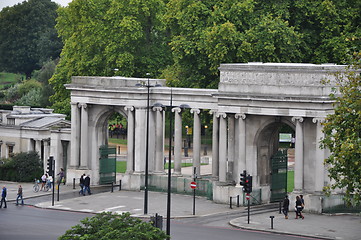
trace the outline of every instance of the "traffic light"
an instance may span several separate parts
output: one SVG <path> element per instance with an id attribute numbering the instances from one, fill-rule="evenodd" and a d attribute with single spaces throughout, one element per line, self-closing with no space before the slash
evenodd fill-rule
<path id="1" fill-rule="evenodd" d="M 245 186 L 246 182 L 246 178 L 247 174 L 246 170 L 244 170 L 243 173 L 240 174 L 241 178 L 240 176 L 240 184 L 241 186 Z"/>
<path id="2" fill-rule="evenodd" d="M 252 191 L 252 176 L 248 175 L 246 178 L 245 182 L 244 191 L 247 193 L 251 193 Z"/>
<path id="3" fill-rule="evenodd" d="M 47 160 L 47 173 L 50 175 L 48 176 L 52 176 L 53 174 L 53 169 L 54 171 L 53 164 L 54 160 L 52 156 Z"/>

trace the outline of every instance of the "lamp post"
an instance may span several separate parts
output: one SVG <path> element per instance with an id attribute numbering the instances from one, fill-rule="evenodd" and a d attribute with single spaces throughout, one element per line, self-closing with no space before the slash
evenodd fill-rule
<path id="1" fill-rule="evenodd" d="M 167 197 L 167 214 L 166 229 L 166 233 L 169 237 L 170 235 L 170 223 L 171 203 L 171 168 L 172 142 L 172 133 L 173 129 L 172 128 L 173 118 L 172 109 L 173 105 L 172 100 L 172 88 L 170 88 L 170 94 L 171 92 L 170 101 L 170 114 L 169 118 L 170 122 L 169 127 L 169 153 L 168 172 L 168 178 Z M 185 104 L 183 104 L 178 107 L 182 108 L 189 108 L 189 105 Z"/>
<path id="2" fill-rule="evenodd" d="M 150 73 L 146 73 L 147 77 L 148 75 L 147 86 L 146 84 L 147 90 L 147 111 L 146 136 L 146 150 L 145 169 L 145 183 L 144 202 L 144 215 L 148 214 L 148 184 L 149 158 L 149 115 L 150 95 L 150 87 L 149 77 Z"/>
<path id="3" fill-rule="evenodd" d="M 172 140 L 172 124 L 173 120 L 172 107 L 172 87 L 171 89 L 170 108 L 170 115 L 169 120 L 170 118 L 169 131 L 169 152 L 168 171 L 168 180 L 167 199 L 167 214 L 166 229 L 166 233 L 169 237 L 170 235 L 170 221 L 171 203 L 171 158 Z"/>

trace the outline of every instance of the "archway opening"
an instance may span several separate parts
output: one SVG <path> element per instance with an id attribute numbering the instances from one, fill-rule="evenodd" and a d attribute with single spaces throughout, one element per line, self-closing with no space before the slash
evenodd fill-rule
<path id="1" fill-rule="evenodd" d="M 257 169 L 260 186 L 265 189 L 269 188 L 270 192 L 270 202 L 282 200 L 285 194 L 293 191 L 294 181 L 294 146 L 295 132 L 292 124 L 280 120 L 271 123 L 264 127 L 259 136 L 257 146 L 258 160 Z"/>

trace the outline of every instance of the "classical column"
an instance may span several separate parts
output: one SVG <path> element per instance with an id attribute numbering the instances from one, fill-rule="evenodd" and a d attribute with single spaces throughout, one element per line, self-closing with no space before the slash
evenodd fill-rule
<path id="1" fill-rule="evenodd" d="M 35 140 L 35 151 L 38 152 L 38 153 L 41 158 L 41 149 L 42 141 L 40 140 Z"/>
<path id="2" fill-rule="evenodd" d="M 313 118 L 313 123 L 317 123 L 316 130 L 316 136 L 315 163 L 315 191 L 320 192 L 322 192 L 324 184 L 324 172 L 325 168 L 323 163 L 325 158 L 325 150 L 320 148 L 320 141 L 324 136 L 323 132 L 322 131 L 322 123 L 326 120 L 323 118 Z"/>
<path id="3" fill-rule="evenodd" d="M 46 162 L 50 155 L 50 138 L 48 139 L 43 139 L 44 153 L 43 159 L 45 163 Z M 56 159 L 54 160 L 58 160 L 60 159 Z"/>
<path id="4" fill-rule="evenodd" d="M 199 114 L 200 114 L 200 110 L 198 109 L 191 109 L 190 112 L 193 113 L 194 119 L 193 139 L 193 167 L 196 167 L 196 173 L 197 177 L 200 177 L 201 176 L 200 171 L 200 160 L 201 140 L 201 124 Z"/>
<path id="5" fill-rule="evenodd" d="M 88 130 L 89 132 L 88 123 L 88 108 L 87 104 L 83 103 L 79 104 L 81 108 L 81 129 L 80 142 L 81 146 L 80 159 L 80 168 L 83 169 L 88 169 L 88 153 L 90 149 L 89 150 L 88 141 Z"/>
<path id="6" fill-rule="evenodd" d="M 301 117 L 294 117 L 293 116 L 292 121 L 296 123 L 296 127 L 295 150 L 295 164 L 294 183 L 294 187 L 295 191 L 302 191 L 303 189 L 303 181 L 304 173 L 303 175 L 304 169 L 304 157 L 303 150 L 304 152 L 304 147 L 303 140 L 304 142 L 303 129 L 303 124 L 302 124 L 304 119 Z"/>
<path id="7" fill-rule="evenodd" d="M 163 131 L 164 133 L 163 126 L 163 108 L 161 107 L 153 107 L 153 112 L 154 110 L 156 114 L 156 118 L 155 141 L 155 172 L 158 173 L 164 173 L 164 164 L 163 160 L 164 156 L 163 148 L 164 144 Z"/>
<path id="8" fill-rule="evenodd" d="M 71 154 L 69 166 L 73 168 L 78 167 L 80 163 L 80 123 L 80 113 L 78 103 L 71 102 Z"/>
<path id="9" fill-rule="evenodd" d="M 147 108 L 136 108 L 135 111 L 135 146 L 134 144 L 135 150 L 135 163 L 134 170 L 139 173 L 145 171 L 146 151 L 146 120 L 147 116 L 146 112 Z"/>
<path id="10" fill-rule="evenodd" d="M 238 121 L 238 132 L 237 130 L 238 138 L 238 147 L 237 145 L 238 151 L 238 156 L 237 154 L 236 158 L 238 161 L 237 165 L 237 169 L 235 169 L 237 177 L 239 178 L 241 172 L 242 174 L 243 170 L 247 170 L 246 161 L 246 125 L 245 123 L 246 115 L 242 113 L 238 114 L 236 114 L 235 117 Z M 239 184 L 239 181 L 236 181 L 237 184 Z"/>
<path id="11" fill-rule="evenodd" d="M 182 151 L 182 125 L 181 112 L 181 108 L 177 107 L 176 107 L 171 110 L 175 113 L 174 132 L 174 175 L 181 175 L 181 163 L 182 157 L 181 155 Z"/>
<path id="12" fill-rule="evenodd" d="M 226 182 L 227 170 L 227 120 L 226 122 L 227 114 L 225 113 L 218 113 L 220 123 L 219 126 L 219 181 L 222 182 Z"/>
<path id="13" fill-rule="evenodd" d="M 127 106 L 123 108 L 126 110 L 128 114 L 127 127 L 127 164 L 126 173 L 129 174 L 134 172 L 134 130 L 135 132 L 134 125 L 134 107 L 132 106 Z"/>
<path id="14" fill-rule="evenodd" d="M 216 110 L 211 110 L 210 113 L 213 114 L 212 141 L 212 178 L 214 179 L 218 179 L 219 175 L 219 123 L 218 119 L 217 112 Z"/>
<path id="15" fill-rule="evenodd" d="M 228 148 L 227 152 L 228 158 L 228 172 L 232 174 L 232 179 L 235 180 L 235 172 L 237 165 L 235 162 L 235 118 L 231 116 L 229 117 L 228 118 Z"/>

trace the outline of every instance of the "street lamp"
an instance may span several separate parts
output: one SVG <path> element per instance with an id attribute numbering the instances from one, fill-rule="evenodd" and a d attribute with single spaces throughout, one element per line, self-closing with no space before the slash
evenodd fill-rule
<path id="1" fill-rule="evenodd" d="M 170 118 L 169 131 L 169 152 L 168 171 L 168 180 L 167 199 L 167 214 L 166 229 L 166 233 L 169 237 L 170 235 L 170 223 L 171 203 L 171 168 L 172 142 L 172 126 L 173 120 L 172 107 L 172 89 L 171 87 L 170 108 L 170 113 L 169 120 Z M 182 108 L 189 108 L 189 105 L 183 104 L 178 107 Z"/>
<path id="2" fill-rule="evenodd" d="M 162 86 L 160 84 L 156 84 L 155 86 L 150 85 L 150 78 L 149 80 L 150 73 L 146 73 L 147 78 L 148 77 L 147 81 L 147 85 L 141 84 L 136 84 L 137 87 L 147 87 L 147 105 L 146 134 L 146 150 L 145 169 L 145 181 L 144 186 L 145 184 L 144 191 L 144 215 L 148 214 L 148 186 L 149 166 L 149 118 L 150 98 L 150 88 L 153 87 L 158 87 Z"/>

